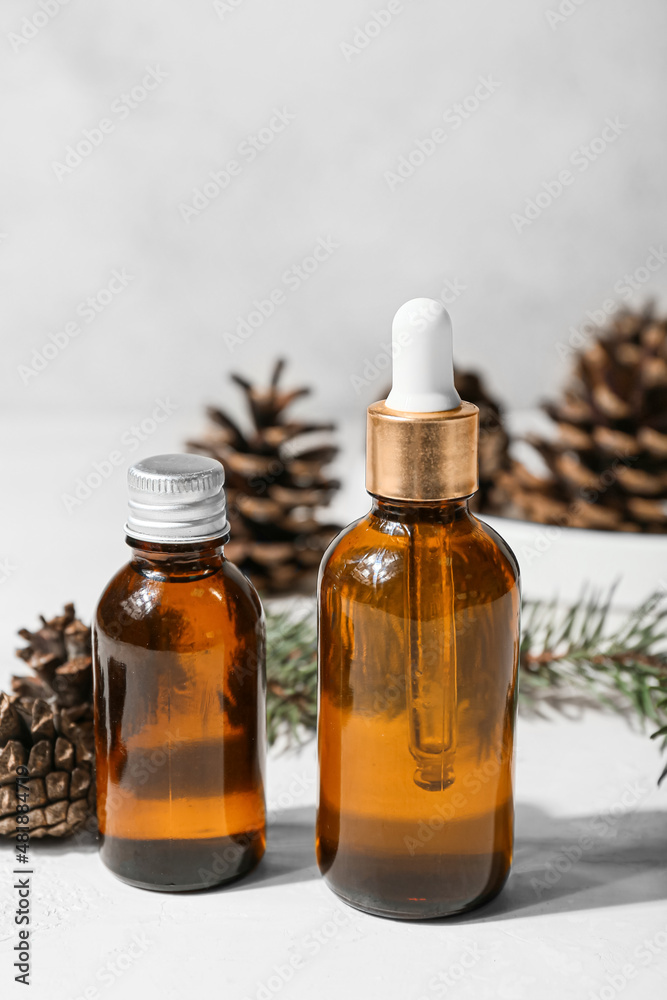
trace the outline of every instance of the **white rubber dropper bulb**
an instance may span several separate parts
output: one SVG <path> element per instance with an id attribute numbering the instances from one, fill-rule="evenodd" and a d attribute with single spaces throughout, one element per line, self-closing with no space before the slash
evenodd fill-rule
<path id="1" fill-rule="evenodd" d="M 392 328 L 393 383 L 386 404 L 387 408 L 402 412 L 436 412 L 456 409 L 462 402 L 454 384 L 452 326 L 448 312 L 440 302 L 427 298 L 417 298 L 407 302 L 396 313 Z"/>

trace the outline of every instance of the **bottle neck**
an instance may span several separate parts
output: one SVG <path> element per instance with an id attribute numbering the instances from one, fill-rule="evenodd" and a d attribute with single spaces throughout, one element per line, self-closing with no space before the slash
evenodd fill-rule
<path id="1" fill-rule="evenodd" d="M 372 495 L 383 497 L 389 495 L 407 500 L 418 496 L 425 503 L 441 497 L 463 497 L 472 495 L 478 489 L 478 457 L 479 409 L 474 405 L 464 401 L 455 410 L 437 412 L 406 412 L 390 410 L 383 401 L 373 404 L 367 410 L 366 488 Z"/>
<path id="2" fill-rule="evenodd" d="M 381 519 L 404 523 L 424 522 L 439 523 L 450 523 L 464 519 L 469 516 L 469 497 L 434 501 L 408 501 L 383 498 L 371 494 L 371 514 Z"/>
<path id="3" fill-rule="evenodd" d="M 177 545 L 142 541 L 126 536 L 126 542 L 132 549 L 131 565 L 144 576 L 162 579 L 179 579 L 188 580 L 210 575 L 220 569 L 224 560 L 223 543 L 219 540 Z"/>

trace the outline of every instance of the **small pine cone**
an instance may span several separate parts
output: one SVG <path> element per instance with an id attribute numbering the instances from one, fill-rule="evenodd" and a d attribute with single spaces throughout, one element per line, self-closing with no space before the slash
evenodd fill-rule
<path id="1" fill-rule="evenodd" d="M 226 549 L 226 555 L 244 571 L 261 591 L 270 593 L 310 591 L 314 589 L 318 565 L 329 543 L 341 528 L 337 524 L 323 523 L 313 514 L 319 508 L 326 507 L 341 484 L 328 476 L 325 468 L 336 456 L 338 449 L 329 443 L 308 448 L 308 435 L 327 434 L 335 428 L 330 424 L 297 421 L 286 418 L 286 412 L 293 402 L 309 393 L 309 388 L 282 390 L 279 385 L 285 362 L 277 361 L 268 387 L 258 387 L 236 374 L 231 378 L 244 391 L 252 426 L 246 433 L 226 412 L 211 407 L 207 410 L 211 425 L 201 439 L 187 442 L 191 451 L 216 457 L 225 467 L 227 501 L 232 538 Z"/>
<path id="2" fill-rule="evenodd" d="M 34 676 L 15 676 L 12 680 L 13 694 L 0 693 L 0 836 L 15 836 L 19 806 L 27 804 L 29 823 L 21 827 L 29 830 L 31 837 L 63 837 L 90 825 L 95 815 L 93 704 L 92 668 L 90 652 L 90 629 L 75 618 L 74 606 L 65 606 L 64 614 L 42 624 L 35 633 L 23 628 L 19 633 L 29 644 L 17 653 L 34 672 Z M 23 785 L 17 785 L 17 769 L 21 765 L 29 771 Z"/>

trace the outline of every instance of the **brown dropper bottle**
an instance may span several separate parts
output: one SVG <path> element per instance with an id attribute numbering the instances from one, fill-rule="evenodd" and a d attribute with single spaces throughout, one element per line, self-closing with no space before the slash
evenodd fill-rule
<path id="1" fill-rule="evenodd" d="M 102 861 L 119 878 L 138 887 L 166 890 L 204 889 L 237 878 L 252 869 L 265 852 L 264 768 L 265 748 L 265 633 L 262 607 L 253 586 L 225 556 L 223 547 L 229 535 L 223 486 L 225 472 L 218 461 L 193 455 L 162 455 L 141 462 L 129 470 L 130 506 L 126 531 L 133 558 L 110 582 L 99 602 L 94 623 L 94 650 L 97 799 Z"/>
<path id="2" fill-rule="evenodd" d="M 368 410 L 367 487 L 372 499 L 371 512 L 338 535 L 323 558 L 319 586 L 319 727 L 320 789 L 316 840 L 319 866 L 330 887 L 347 902 L 369 912 L 390 917 L 428 918 L 461 912 L 489 900 L 502 888 L 511 866 L 513 839 L 513 745 L 516 699 L 520 601 L 518 565 L 510 549 L 492 529 L 469 513 L 468 500 L 477 488 L 478 409 L 460 400 L 453 384 L 450 319 L 441 303 L 417 298 L 399 309 L 393 328 L 394 383 L 389 397 Z"/>

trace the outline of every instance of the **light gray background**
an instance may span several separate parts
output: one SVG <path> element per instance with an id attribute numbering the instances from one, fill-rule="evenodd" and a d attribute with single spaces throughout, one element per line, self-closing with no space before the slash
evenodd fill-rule
<path id="1" fill-rule="evenodd" d="M 201 429 L 203 404 L 216 400 L 239 414 L 243 400 L 227 378 L 234 369 L 262 380 L 280 353 L 291 359 L 286 381 L 313 384 L 317 394 L 297 405 L 304 415 L 338 421 L 341 455 L 336 469 L 346 485 L 330 513 L 343 524 L 365 510 L 362 455 L 366 405 L 388 385 L 385 370 L 355 391 L 351 378 L 372 375 L 365 362 L 385 355 L 393 312 L 408 297 L 439 294 L 447 281 L 466 287 L 452 304 L 457 360 L 485 371 L 492 389 L 519 418 L 564 377 L 569 329 L 614 296 L 614 284 L 641 266 L 666 234 L 665 113 L 667 9 L 661 0 L 404 0 L 386 27 L 358 34 L 387 3 L 242 0 L 215 3 L 45 0 L 49 17 L 35 0 L 6 0 L 0 10 L 3 207 L 0 222 L 3 309 L 0 444 L 7 472 L 0 554 L 0 642 L 10 651 L 16 627 L 72 598 L 87 619 L 106 580 L 128 555 L 123 540 L 126 465 L 140 457 L 178 449 Z M 608 117 L 626 125 L 615 142 L 519 235 L 510 219 L 564 168 L 577 148 L 599 136 Z M 233 157 L 242 163 L 241 173 L 188 224 L 179 208 Z M 252 337 L 230 352 L 224 334 L 281 285 L 286 298 Z M 448 137 L 412 176 L 392 191 L 385 176 L 439 126 Z M 282 285 L 282 274 L 331 237 L 339 246 L 296 291 Z M 238 151 L 240 143 L 270 124 L 276 108 L 295 117 L 250 164 Z M 69 174 L 53 167 L 106 117 L 114 130 Z M 102 296 L 114 269 L 133 278 L 90 323 L 77 311 L 89 296 Z M 459 128 L 442 116 L 476 91 L 480 78 L 491 78 L 493 92 Z M 116 103 L 151 71 L 163 80 L 122 119 Z M 667 265 L 643 285 L 634 302 L 667 298 Z M 81 481 L 94 481 L 100 467 L 109 471 L 75 508 L 66 503 Z M 152 421 L 160 399 L 173 411 L 160 424 Z M 77 337 L 61 337 L 68 323 L 79 323 Z M 557 21 L 558 5 L 573 12 Z"/>
<path id="2" fill-rule="evenodd" d="M 339 420 L 345 483 L 334 513 L 344 521 L 363 511 L 363 409 L 387 384 L 384 374 L 356 395 L 350 379 L 383 349 L 395 308 L 414 295 L 437 295 L 447 280 L 468 286 L 452 305 L 458 361 L 484 369 L 494 390 L 513 409 L 531 408 L 565 373 L 556 345 L 612 295 L 615 282 L 642 265 L 665 234 L 665 108 L 667 9 L 661 0 L 586 0 L 553 29 L 545 18 L 562 0 L 404 0 L 403 11 L 349 63 L 340 49 L 386 0 L 242 0 L 221 19 L 209 0 L 71 0 L 17 52 L 7 36 L 40 11 L 38 0 L 4 0 L 0 9 L 2 178 L 0 226 L 3 307 L 0 412 L 3 516 L 0 540 L 0 682 L 9 680 L 16 630 L 73 598 L 87 621 L 104 584 L 123 561 L 124 467 L 141 456 L 177 448 L 200 428 L 204 401 L 240 402 L 225 376 L 235 369 L 263 378 L 277 354 L 290 356 L 289 375 L 318 389 L 301 411 Z M 587 714 L 584 721 L 520 721 L 517 854 L 513 879 L 494 909 L 455 924 L 415 928 L 361 916 L 346 922 L 279 996 L 436 997 L 432 984 L 475 946 L 481 960 L 450 995 L 479 999 L 600 995 L 618 970 L 631 965 L 637 976 L 621 990 L 627 1000 L 657 994 L 665 974 L 665 947 L 645 967 L 636 956 L 642 941 L 665 941 L 664 886 L 655 872 L 664 838 L 665 793 L 654 788 L 661 755 L 644 733 L 632 733 L 621 718 Z M 313 745 L 301 755 L 271 756 L 268 803 L 277 805 L 269 855 L 256 876 L 225 893 L 180 898 L 133 892 L 104 873 L 93 845 L 44 845 L 36 855 L 34 997 L 69 1000 L 99 986 L 97 997 L 180 997 L 205 982 L 233 999 L 249 997 L 341 911 L 318 879 L 311 854 L 315 771 Z M 178 206 L 232 157 L 246 136 L 266 126 L 277 106 L 296 118 L 199 217 L 186 226 Z M 518 236 L 509 218 L 617 115 L 627 127 L 612 146 L 528 229 Z M 281 275 L 329 235 L 341 245 L 247 342 L 230 354 L 222 335 L 281 283 Z M 474 89 L 481 75 L 501 85 L 406 183 L 391 192 L 384 175 Z M 141 82 L 150 66 L 168 77 L 122 122 L 80 166 L 59 182 L 51 165 L 110 113 L 112 102 Z M 126 289 L 26 385 L 18 370 L 77 314 L 77 304 L 104 289 L 114 268 L 135 276 Z M 595 570 L 594 551 L 557 540 L 531 568 L 535 596 L 569 575 L 583 580 Z M 586 856 L 543 894 L 530 881 L 549 873 L 596 816 L 613 816 Z M 146 934 L 150 949 L 120 977 L 101 987 L 99 973 L 123 956 L 137 933 Z M 122 460 L 79 506 L 68 511 L 62 499 L 114 454 Z M 623 548 L 616 560 L 652 582 L 656 565 Z M 667 267 L 661 268 L 636 299 L 667 299 Z M 20 995 L 10 978 L 12 937 L 0 942 L 2 989 Z M 150 425 L 157 398 L 179 405 L 164 422 Z M 296 777 L 308 791 L 283 804 Z M 641 793 L 618 813 L 629 785 Z"/>
<path id="3" fill-rule="evenodd" d="M 25 44 L 12 39 L 39 4 L 5 0 L 0 15 L 4 99 L 0 113 L 4 205 L 0 222 L 4 288 L 2 407 L 35 412 L 122 410 L 177 389 L 185 407 L 228 396 L 225 372 L 237 369 L 263 377 L 279 352 L 291 357 L 293 376 L 317 385 L 322 414 L 356 413 L 384 387 L 384 379 L 357 395 L 350 381 L 385 344 L 394 310 L 408 297 L 438 294 L 447 279 L 467 286 L 453 305 L 458 362 L 484 368 L 496 393 L 511 407 L 528 407 L 554 389 L 564 370 L 554 346 L 611 296 L 615 282 L 641 265 L 665 234 L 665 115 L 667 7 L 659 0 L 565 0 L 574 13 L 552 26 L 547 17 L 563 0 L 402 0 L 402 10 L 356 55 L 341 51 L 384 1 L 233 0 L 218 11 L 212 2 L 69 1 Z M 222 335 L 281 283 L 281 275 L 329 235 L 341 246 L 243 345 L 230 354 Z M 628 126 L 614 143 L 521 235 L 509 219 L 567 164 L 575 148 L 598 137 L 607 117 Z M 185 224 L 178 208 L 235 154 L 244 137 L 268 125 L 274 108 L 286 108 L 295 118 L 198 217 Z M 125 269 L 135 280 L 42 371 L 25 385 L 18 368 L 77 315 L 77 303 L 105 288 L 113 269 Z M 448 140 L 393 193 L 384 176 L 442 121 L 444 112 L 473 93 L 480 77 L 490 77 L 501 85 L 458 130 L 446 125 Z M 115 130 L 71 173 L 58 180 L 53 165 L 105 116 L 114 120 Z M 149 66 L 167 77 L 124 121 L 109 111 L 113 101 L 140 83 Z M 667 265 L 635 297 L 667 297 Z"/>

